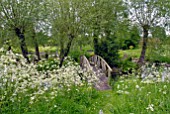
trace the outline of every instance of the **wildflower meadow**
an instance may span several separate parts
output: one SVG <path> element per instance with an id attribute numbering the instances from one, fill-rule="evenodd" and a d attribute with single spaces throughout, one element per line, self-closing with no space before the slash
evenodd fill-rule
<path id="1" fill-rule="evenodd" d="M 44 106 L 43 106 L 45 102 L 48 103 L 53 103 L 48 105 L 55 105 L 50 108 L 52 108 L 61 107 L 54 103 L 57 97 L 65 98 L 69 100 L 74 91 L 75 92 L 80 95 L 82 91 L 83 92 L 88 95 L 86 97 L 83 94 L 82 97 L 85 97 L 85 101 L 86 103 L 86 98 L 90 100 L 88 97 L 91 97 L 92 91 L 93 91 L 91 87 L 92 83 L 97 80 L 97 79 L 94 74 L 89 73 L 91 72 L 86 72 L 81 69 L 79 65 L 68 58 L 68 60 L 62 68 L 58 68 L 57 66 L 51 66 L 47 65 L 46 67 L 55 67 L 57 68 L 51 70 L 47 69 L 40 69 L 43 68 L 42 63 L 38 64 L 32 64 L 34 63 L 28 64 L 26 61 L 20 54 L 15 54 L 11 51 L 4 52 L 2 48 L 1 50 L 0 65 L 1 69 L 0 80 L 0 102 L 1 100 L 0 105 L 1 108 L 0 113 L 21 113 L 32 112 L 32 109 L 32 108 L 36 107 L 35 105 L 39 106 L 38 103 L 43 103 L 43 104 L 41 108 L 42 110 Z M 47 113 L 53 109 L 46 109 Z M 62 103 L 66 102 L 68 102 L 61 99 L 60 99 Z M 62 113 L 67 112 L 65 108 Z M 34 113 L 42 113 L 37 110 L 39 112 L 33 112 Z M 55 111 L 54 112 L 60 111 L 59 109 Z M 68 108 L 70 108 L 67 104 Z M 88 88 L 83 88 L 86 87 Z M 78 89 L 81 88 L 80 90 Z M 80 96 L 75 96 L 78 97 Z"/>
<path id="2" fill-rule="evenodd" d="M 54 60 L 47 62 L 43 60 L 38 63 L 27 63 L 25 59 L 19 54 L 14 53 L 10 51 L 5 52 L 2 48 L 1 50 L 0 65 L 1 69 L 0 80 L 0 113 L 5 114 L 19 114 L 23 113 L 40 114 L 40 113 L 47 114 L 47 113 L 52 114 L 97 114 L 121 114 L 128 113 L 126 114 L 152 113 L 156 113 L 163 114 L 170 113 L 170 106 L 169 104 L 170 100 L 169 96 L 170 92 L 168 88 L 170 87 L 169 80 L 170 69 L 161 67 L 157 68 L 155 64 L 143 66 L 141 69 L 142 73 L 138 74 L 137 75 L 135 71 L 127 76 L 123 76 L 119 77 L 112 81 L 112 90 L 99 91 L 93 88 L 93 83 L 97 81 L 97 77 L 89 72 L 82 70 L 79 65 L 75 61 L 70 58 L 67 58 L 64 66 L 60 68 L 57 66 L 58 60 Z"/>

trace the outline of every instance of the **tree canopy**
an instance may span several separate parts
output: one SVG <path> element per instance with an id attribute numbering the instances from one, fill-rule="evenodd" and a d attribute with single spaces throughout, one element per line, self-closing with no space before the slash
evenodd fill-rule
<path id="1" fill-rule="evenodd" d="M 89 43 L 94 45 L 94 53 L 101 55 L 105 53 L 108 57 L 110 55 L 103 52 L 109 52 L 109 49 L 113 50 L 110 44 L 111 42 L 119 45 L 114 48 L 114 50 L 127 49 L 131 46 L 136 47 L 139 42 L 140 38 L 139 34 L 142 29 L 143 37 L 143 45 L 139 63 L 143 63 L 145 57 L 145 53 L 147 48 L 147 44 L 148 34 L 151 33 L 153 37 L 165 37 L 168 29 L 169 23 L 169 9 L 170 1 L 168 0 L 163 1 L 157 0 L 38 0 L 34 1 L 30 0 L 1 0 L 0 7 L 0 22 L 1 40 L 3 41 L 6 33 L 9 32 L 15 33 L 18 38 L 23 56 L 29 61 L 28 56 L 28 49 L 27 45 L 34 44 L 37 57 L 39 54 L 39 47 L 38 42 L 42 43 L 41 39 L 45 39 L 46 36 L 48 40 L 43 41 L 43 45 L 49 45 L 49 42 L 59 50 L 60 56 L 60 66 L 62 66 L 63 61 L 65 57 L 69 54 L 71 48 L 74 44 L 81 47 L 81 45 Z M 101 52 L 101 47 L 105 48 L 104 44 L 108 46 L 107 51 Z M 26 41 L 30 39 L 31 37 L 33 43 L 27 43 Z M 157 31 L 161 31 L 159 35 Z M 119 51 L 115 51 L 114 53 Z"/>

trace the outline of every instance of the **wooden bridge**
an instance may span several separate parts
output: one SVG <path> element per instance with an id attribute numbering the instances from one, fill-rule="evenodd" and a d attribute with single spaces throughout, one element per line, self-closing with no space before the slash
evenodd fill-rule
<path id="1" fill-rule="evenodd" d="M 88 71 L 92 72 L 98 77 L 99 81 L 94 83 L 94 87 L 99 90 L 106 90 L 111 89 L 111 86 L 109 84 L 111 76 L 112 69 L 111 68 L 103 58 L 97 55 L 95 55 L 91 57 L 90 56 L 89 61 L 85 56 L 81 56 L 80 60 L 80 64 L 82 68 Z"/>

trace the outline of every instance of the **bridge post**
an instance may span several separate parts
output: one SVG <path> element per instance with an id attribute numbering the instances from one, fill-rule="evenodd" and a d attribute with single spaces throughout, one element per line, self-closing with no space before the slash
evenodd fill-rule
<path id="1" fill-rule="evenodd" d="M 112 79 L 111 75 L 111 72 L 108 68 L 108 84 L 111 85 L 111 77 Z"/>

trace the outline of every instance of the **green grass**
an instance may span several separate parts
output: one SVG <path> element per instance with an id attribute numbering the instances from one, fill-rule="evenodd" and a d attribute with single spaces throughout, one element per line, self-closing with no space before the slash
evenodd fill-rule
<path id="1" fill-rule="evenodd" d="M 50 46 L 42 47 L 44 46 L 39 46 L 39 51 L 42 52 L 54 52 L 54 54 L 57 50 L 57 47 L 55 46 Z M 34 47 L 28 47 L 30 53 L 31 52 L 35 52 L 35 51 Z"/>
<path id="2" fill-rule="evenodd" d="M 124 57 L 128 58 L 132 57 L 130 58 L 139 58 L 141 51 L 141 49 L 139 48 L 137 49 L 123 50 L 119 50 L 119 52 L 120 58 L 124 58 Z"/>
<path id="3" fill-rule="evenodd" d="M 103 108 L 102 108 L 105 113 L 106 114 L 128 114 L 132 113 L 137 114 L 141 113 L 142 114 L 153 114 L 151 113 L 158 114 L 166 114 L 170 113 L 170 100 L 169 96 L 170 94 L 170 90 L 168 89 L 170 86 L 170 84 L 168 83 L 161 83 L 147 84 L 141 83 L 139 79 L 132 78 L 130 79 L 122 79 L 115 83 L 113 91 L 105 91 L 100 93 L 101 96 L 102 94 L 102 102 Z M 147 109 L 149 105 L 152 105 L 153 103 L 153 112 L 152 109 Z"/>
<path id="4" fill-rule="evenodd" d="M 166 114 L 170 113 L 170 92 L 169 87 L 170 89 L 170 84 L 168 83 L 157 83 L 147 84 L 141 83 L 141 80 L 133 77 L 131 78 L 121 78 L 116 82 L 114 83 L 113 90 L 103 91 L 97 91 L 93 89 L 86 86 L 87 87 L 76 87 L 70 88 L 68 91 L 68 88 L 61 90 L 63 91 L 58 91 L 58 93 L 55 98 L 51 98 L 50 91 L 45 94 L 44 94 L 36 99 L 35 100 L 33 104 L 30 104 L 28 98 L 26 97 L 22 98 L 20 102 L 15 102 L 10 104 L 9 107 L 10 111 L 8 112 L 7 105 L 6 108 L 6 112 L 2 113 L 7 114 L 10 112 L 14 113 L 12 114 L 17 114 L 21 113 L 26 114 L 98 114 L 100 109 L 101 110 L 106 114 L 142 114 Z M 148 106 L 151 105 L 151 107 Z M 26 95 L 21 95 L 24 96 Z"/>

